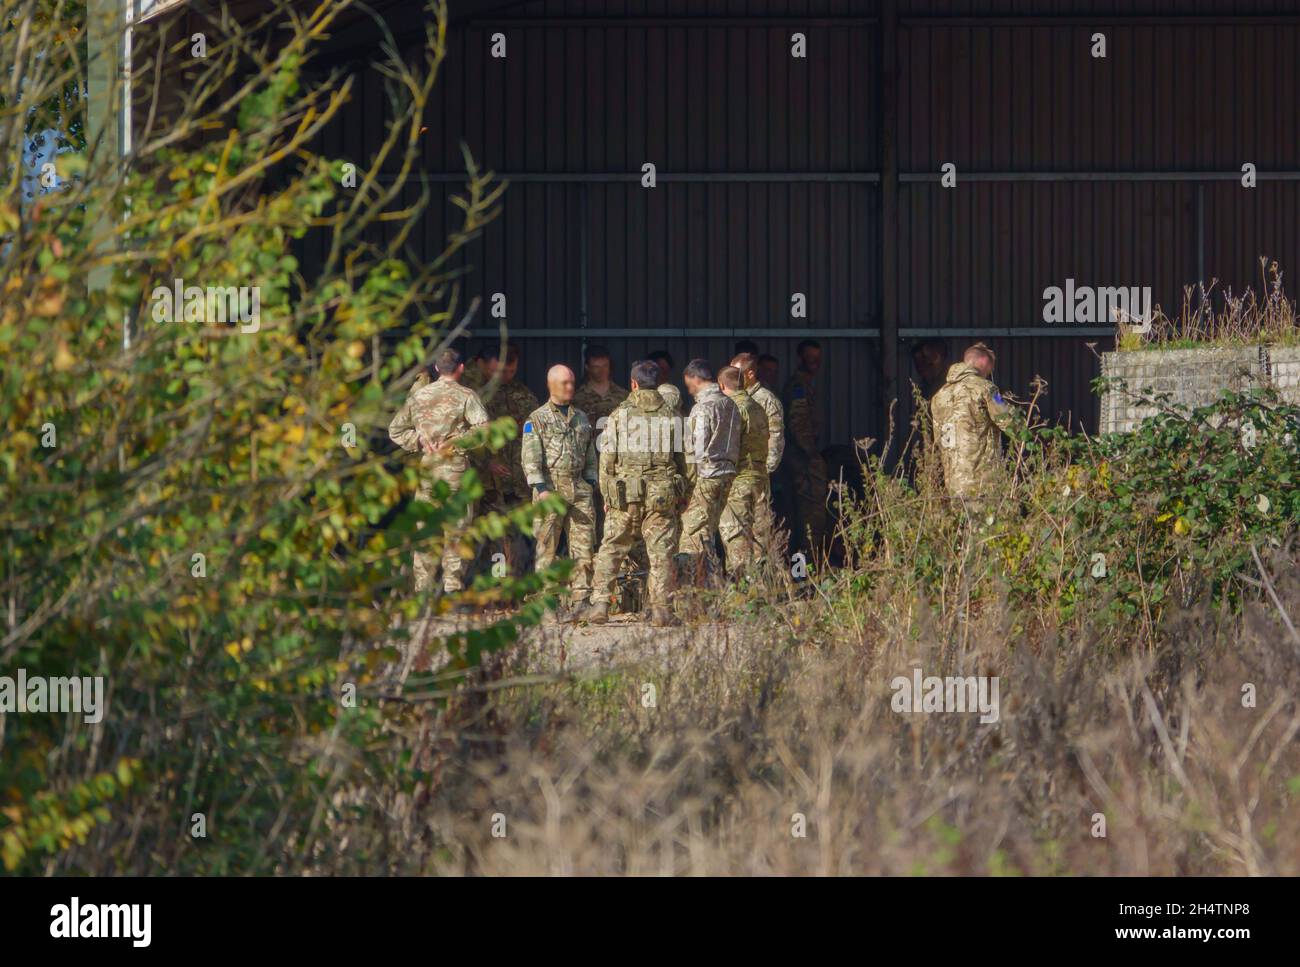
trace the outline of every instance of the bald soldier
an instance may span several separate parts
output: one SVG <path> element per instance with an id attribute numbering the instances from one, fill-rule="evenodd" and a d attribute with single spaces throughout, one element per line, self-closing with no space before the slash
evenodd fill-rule
<path id="1" fill-rule="evenodd" d="M 709 363 L 702 359 L 694 359 L 684 369 L 684 380 L 695 401 L 688 419 L 683 442 L 689 453 L 687 464 L 691 488 L 690 501 L 683 515 L 679 552 L 694 557 L 697 575 L 700 563 L 716 561 L 712 540 L 737 471 L 741 437 L 741 419 L 736 404 L 722 394 Z"/>
<path id="2" fill-rule="evenodd" d="M 651 623 L 659 627 L 678 623 L 669 608 L 672 556 L 678 540 L 677 505 L 684 491 L 685 457 L 674 444 L 674 415 L 671 405 L 656 391 L 659 370 L 652 361 L 640 361 L 631 368 L 631 394 L 612 414 L 602 436 L 599 457 L 599 485 L 606 511 L 600 548 L 595 561 L 591 606 L 582 616 L 592 624 L 606 622 L 617 575 L 632 545 L 639 537 L 645 540 L 649 561 L 648 591 Z"/>
<path id="3" fill-rule="evenodd" d="M 575 375 L 567 366 L 555 365 L 547 374 L 549 401 L 529 414 L 523 430 L 522 455 L 523 469 L 535 503 L 552 494 L 562 497 L 566 505 L 563 513 L 547 513 L 534 519 L 534 532 L 537 542 L 535 568 L 539 573 L 554 562 L 561 534 L 566 537 L 569 557 L 575 562 L 569 583 L 575 600 L 585 601 L 590 595 L 592 578 L 595 510 L 593 497 L 597 474 L 596 452 L 591 425 L 586 414 L 574 404 Z"/>
<path id="4" fill-rule="evenodd" d="M 465 368 L 457 350 L 445 349 L 436 356 L 435 367 L 439 378 L 413 391 L 389 425 L 390 439 L 404 450 L 421 453 L 420 477 L 416 500 L 431 502 L 434 482 L 440 480 L 447 483 L 453 494 L 459 490 L 463 476 L 470 464 L 467 451 L 483 444 L 487 439 L 475 440 L 474 430 L 489 423 L 488 414 L 474 391 L 459 384 Z M 465 565 L 451 540 L 445 540 L 441 563 L 444 593 L 463 590 Z M 431 584 L 434 571 L 432 555 L 417 551 L 414 555 L 415 589 L 421 593 Z M 473 516 L 472 505 L 457 526 L 462 529 L 468 526 Z"/>
<path id="5" fill-rule="evenodd" d="M 821 366 L 822 350 L 816 340 L 802 340 L 797 347 L 799 365 L 786 384 L 783 394 L 787 446 L 785 452 L 786 465 L 793 488 L 797 523 L 794 529 L 797 544 L 816 551 L 821 549 L 826 529 L 827 466 L 820 452 L 820 407 L 816 378 Z"/>
<path id="6" fill-rule="evenodd" d="M 742 386 L 741 370 L 729 365 L 718 372 L 718 384 L 721 390 L 735 405 L 740 416 L 741 430 L 735 477 L 731 484 L 719 522 L 719 531 L 725 545 L 728 570 L 734 574 L 758 562 L 763 551 L 759 539 L 759 521 L 762 508 L 762 499 L 768 492 L 768 460 L 769 430 L 766 413 Z"/>
<path id="7" fill-rule="evenodd" d="M 934 432 L 938 441 L 946 489 L 951 497 L 978 498 L 989 492 L 1000 467 L 1000 431 L 1005 431 L 1013 419 L 1013 412 L 991 380 L 996 360 L 994 352 L 981 342 L 966 349 L 962 362 L 950 366 L 944 385 L 935 393 L 930 403 Z"/>

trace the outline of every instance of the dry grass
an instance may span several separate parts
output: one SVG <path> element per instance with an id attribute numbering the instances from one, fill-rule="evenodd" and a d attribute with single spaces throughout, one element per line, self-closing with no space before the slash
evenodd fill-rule
<path id="1" fill-rule="evenodd" d="M 1260 263 L 1260 296 L 1251 288 L 1239 294 L 1219 289 L 1217 280 L 1185 287 L 1181 310 L 1173 317 L 1167 316 L 1159 306 L 1155 308 L 1150 330 L 1144 334 L 1135 333 L 1130 327 L 1121 326 L 1119 349 L 1172 348 L 1187 348 L 1195 346 L 1226 346 L 1263 343 L 1293 344 L 1300 340 L 1296 301 L 1287 297 L 1283 288 L 1283 275 L 1277 263 L 1261 256 Z"/>
<path id="2" fill-rule="evenodd" d="M 393 820 L 387 870 L 455 874 L 1295 874 L 1300 872 L 1300 644 L 1289 639 L 1272 602 L 1249 602 L 1236 617 L 1202 603 L 1164 616 L 1160 647 L 1119 654 L 1085 628 L 1032 643 L 1011 638 L 1015 618 L 1006 599 L 981 601 L 964 622 L 932 602 L 906 601 L 882 587 L 865 596 L 849 593 L 847 571 L 814 596 L 761 604 L 735 626 L 726 659 L 704 644 L 675 652 L 669 659 L 541 685 L 509 686 L 508 679 L 530 667 L 526 648 L 492 666 L 434 725 L 424 718 L 401 742 L 428 766 L 429 783 L 384 804 Z M 977 674 L 1000 676 L 1001 722 L 982 726 L 972 713 L 900 714 L 891 709 L 890 681 L 916 664 L 928 675 Z M 1284 609 L 1300 614 L 1300 569 L 1294 551 L 1266 559 Z M 376 847 L 358 828 L 350 836 L 373 859 Z M 347 868 L 347 848 L 324 861 L 328 868 Z M 1243 687 L 1255 686 L 1256 707 L 1243 707 Z M 1098 813 L 1105 816 L 1106 836 L 1094 836 Z M 795 836 L 798 814 L 806 818 L 806 836 Z"/>

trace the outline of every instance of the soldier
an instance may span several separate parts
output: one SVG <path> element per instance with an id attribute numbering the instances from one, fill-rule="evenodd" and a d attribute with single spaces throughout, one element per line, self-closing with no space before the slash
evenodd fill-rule
<path id="1" fill-rule="evenodd" d="M 946 489 L 951 497 L 978 498 L 987 495 L 999 469 L 999 430 L 1006 430 L 1013 419 L 1013 412 L 991 380 L 996 360 L 994 352 L 981 342 L 965 350 L 963 361 L 949 368 L 945 384 L 938 390 L 930 403 L 934 431 L 938 440 Z"/>
<path id="2" fill-rule="evenodd" d="M 740 417 L 741 431 L 735 478 L 731 484 L 726 503 L 719 521 L 719 530 L 725 546 L 728 570 L 734 574 L 759 561 L 761 554 L 759 539 L 759 523 L 768 489 L 768 469 L 769 427 L 765 411 L 743 387 L 741 370 L 734 366 L 726 366 L 718 373 L 718 384 L 723 394 L 735 404 Z M 741 358 L 753 360 L 752 354 L 742 354 Z"/>
<path id="3" fill-rule="evenodd" d="M 674 415 L 668 402 L 656 390 L 659 369 L 650 361 L 634 363 L 631 373 L 632 393 L 612 414 L 602 438 L 599 457 L 599 484 L 606 511 L 601 545 L 595 562 L 591 605 L 583 617 L 591 623 L 607 622 L 611 596 L 619 569 L 637 537 L 644 537 L 649 559 L 650 621 L 659 627 L 678 623 L 667 604 L 671 585 L 671 562 L 678 535 L 676 508 L 684 489 L 685 464 L 682 453 L 673 444 Z"/>
<path id="4" fill-rule="evenodd" d="M 920 388 L 925 400 L 931 399 L 940 387 L 944 385 L 948 356 L 946 343 L 940 338 L 926 338 L 915 344 L 911 351 L 913 366 L 919 379 Z"/>
<path id="5" fill-rule="evenodd" d="M 389 425 L 389 435 L 393 442 L 409 452 L 422 452 L 420 482 L 415 499 L 431 503 L 434 481 L 445 481 L 454 493 L 459 490 L 464 473 L 469 467 L 468 450 L 474 448 L 473 431 L 490 421 L 475 392 L 459 384 L 465 368 L 459 351 L 446 348 L 437 355 L 434 366 L 440 378 L 413 392 Z M 452 593 L 464 589 L 465 563 L 450 540 L 445 540 L 441 562 L 444 593 Z M 431 554 L 416 551 L 414 555 L 415 589 L 421 593 L 430 585 L 434 570 Z M 472 505 L 458 525 L 462 530 L 473 519 Z"/>
<path id="6" fill-rule="evenodd" d="M 553 563 L 561 534 L 567 538 L 569 556 L 576 564 L 569 583 L 576 601 L 590 598 L 594 534 L 594 506 L 593 493 L 597 475 L 596 449 L 591 425 L 586 414 L 574 404 L 575 376 L 567 366 L 556 365 L 548 373 L 549 401 L 529 414 L 523 430 L 522 453 L 523 470 L 536 502 L 555 492 L 568 504 L 564 513 L 548 513 L 533 520 L 537 545 L 535 569 L 542 572 Z"/>
<path id="7" fill-rule="evenodd" d="M 756 535 L 762 549 L 769 545 L 774 523 L 771 484 L 783 457 L 785 446 L 784 412 L 781 402 L 775 393 L 759 380 L 757 358 L 752 353 L 740 353 L 729 364 L 739 369 L 742 381 L 741 386 L 751 399 L 761 407 L 765 415 L 768 431 L 765 469 L 766 475 L 766 484 L 758 495 L 757 527 Z"/>
<path id="8" fill-rule="evenodd" d="M 802 340 L 796 349 L 800 364 L 787 382 L 782 395 L 786 418 L 787 446 L 785 452 L 785 461 L 793 487 L 797 526 L 794 530 L 799 546 L 805 546 L 814 552 L 821 549 L 825 534 L 826 522 L 827 469 L 819 448 L 820 409 L 816 379 L 821 363 L 821 346 L 814 340 Z"/>
<path id="9" fill-rule="evenodd" d="M 466 365 L 464 375 L 461 381 L 462 385 L 481 393 L 484 387 L 491 379 L 498 367 L 498 350 L 493 347 L 489 349 L 483 349 Z"/>
<path id="10" fill-rule="evenodd" d="M 531 413 L 540 406 L 540 401 L 524 383 L 516 378 L 520 363 L 520 353 L 517 346 L 512 343 L 507 345 L 505 359 L 496 371 L 501 381 L 486 403 L 489 414 L 493 419 L 508 416 L 514 420 L 519 434 L 502 450 L 502 456 L 510 472 L 508 477 L 500 482 L 500 490 L 507 506 L 523 501 L 529 496 L 528 486 L 524 478 L 521 456 L 522 438 L 522 428 Z"/>
<path id="11" fill-rule="evenodd" d="M 609 417 L 617 406 L 627 398 L 629 391 L 611 380 L 611 356 L 604 346 L 591 346 L 586 351 L 585 380 L 577 389 L 572 403 L 584 412 L 594 430 L 599 431 L 601 420 Z"/>
<path id="12" fill-rule="evenodd" d="M 694 359 L 684 369 L 684 381 L 695 402 L 687 422 L 684 444 L 689 448 L 688 475 L 692 483 L 690 500 L 683 517 L 679 552 L 694 557 L 697 575 L 703 562 L 714 563 L 713 536 L 736 474 L 741 438 L 741 417 L 736 405 L 720 391 L 709 363 L 702 359 Z"/>
<path id="13" fill-rule="evenodd" d="M 577 389 L 573 403 L 586 414 L 595 434 L 597 447 L 599 447 L 600 434 L 610 415 L 628 396 L 628 391 L 611 380 L 612 361 L 608 350 L 602 346 L 594 345 L 587 348 L 585 368 L 586 381 Z M 599 534 L 603 526 L 603 504 L 598 493 L 595 500 L 596 516 L 596 533 Z M 645 566 L 644 555 L 640 554 L 638 563 Z"/>
<path id="14" fill-rule="evenodd" d="M 648 359 L 656 364 L 659 371 L 659 381 L 657 387 L 658 392 L 668 400 L 673 409 L 676 416 L 680 417 L 683 413 L 683 398 L 680 390 L 669 381 L 674 364 L 672 356 L 666 350 L 657 350 L 649 355 Z"/>

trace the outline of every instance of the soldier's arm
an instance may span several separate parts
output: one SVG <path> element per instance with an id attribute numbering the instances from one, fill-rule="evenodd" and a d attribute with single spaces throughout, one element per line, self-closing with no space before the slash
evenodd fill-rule
<path id="1" fill-rule="evenodd" d="M 546 450 L 538 426 L 531 415 L 524 423 L 521 446 L 521 460 L 527 484 L 539 491 L 548 491 L 552 489 L 546 458 Z"/>
<path id="2" fill-rule="evenodd" d="M 421 446 L 418 431 L 411 417 L 411 411 L 410 396 L 399 410 L 390 423 L 389 428 L 390 439 L 397 445 L 405 450 L 413 452 L 419 451 Z"/>
<path id="3" fill-rule="evenodd" d="M 766 444 L 764 455 L 765 466 L 770 465 L 770 451 L 772 444 L 772 440 L 769 422 L 765 410 L 760 406 L 756 406 L 751 409 L 752 416 L 756 423 L 758 429 L 762 434 Z"/>
<path id="4" fill-rule="evenodd" d="M 601 441 L 601 450 L 598 463 L 599 486 L 602 494 L 607 503 L 613 483 L 616 465 L 618 442 L 618 413 L 609 416 Z"/>
<path id="5" fill-rule="evenodd" d="M 768 449 L 766 466 L 768 474 L 775 473 L 779 465 L 783 454 L 785 442 L 785 432 L 783 415 L 778 401 L 776 405 L 765 412 L 768 424 Z"/>
<path id="6" fill-rule="evenodd" d="M 1005 401 L 996 387 L 990 387 L 989 392 L 984 395 L 984 404 L 989 416 L 997 427 L 1004 432 L 1008 430 L 1016 419 L 1016 411 Z"/>
<path id="7" fill-rule="evenodd" d="M 790 402 L 786 423 L 791 440 L 807 459 L 811 459 L 818 456 L 815 435 L 813 431 L 807 396 L 797 395 Z"/>
<path id="8" fill-rule="evenodd" d="M 589 437 L 584 465 L 583 478 L 590 483 L 595 484 L 598 476 L 598 464 L 594 428 L 592 428 Z"/>

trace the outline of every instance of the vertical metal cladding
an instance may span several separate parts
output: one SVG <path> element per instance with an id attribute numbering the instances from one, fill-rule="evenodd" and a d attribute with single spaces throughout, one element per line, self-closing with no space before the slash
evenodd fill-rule
<path id="1" fill-rule="evenodd" d="M 1268 171 L 1300 169 L 1300 132 L 1282 106 L 1300 104 L 1300 28 L 1283 3 L 980 2 L 969 0 L 899 0 L 898 236 L 881 239 L 881 5 L 847 2 L 573 2 L 461 5 L 424 137 L 424 170 L 435 178 L 462 170 L 462 140 L 484 168 L 514 175 L 501 216 L 462 256 L 467 294 L 507 293 L 510 327 L 525 336 L 525 376 L 538 390 L 548 362 L 579 359 L 580 338 L 532 335 L 555 329 L 670 330 L 660 337 L 601 335 L 623 376 L 627 360 L 663 344 L 682 362 L 697 354 L 721 361 L 736 339 L 750 334 L 789 371 L 797 336 L 763 337 L 763 330 L 880 330 L 883 244 L 896 246 L 900 373 L 910 374 L 910 344 L 922 332 L 941 329 L 953 354 L 975 339 L 962 330 L 1043 328 L 1043 289 L 1072 279 L 1090 285 L 1150 285 L 1157 303 L 1176 311 L 1184 288 L 1204 274 L 1235 290 L 1260 283 L 1257 255 L 1270 255 L 1292 275 L 1300 270 L 1300 181 L 1268 180 Z M 1095 430 L 1098 404 L 1089 387 L 1108 337 L 1077 335 L 1061 324 L 1062 336 L 983 337 L 999 351 L 998 383 L 1026 397 L 1036 374 L 1048 381 L 1044 414 Z M 882 436 L 886 430 L 879 340 L 824 337 L 828 437 Z M 355 99 L 325 145 L 352 158 L 376 141 L 386 106 L 380 76 L 361 65 Z M 417 257 L 431 257 L 455 223 L 455 184 L 436 180 Z M 1263 175 L 1253 191 L 1232 180 L 1200 181 L 1197 172 L 1237 173 L 1247 160 Z M 945 161 L 957 166 L 959 189 L 946 191 L 934 180 Z M 1107 34 L 1108 58 L 1090 57 L 1090 37 L 1099 29 Z M 790 34 L 805 33 L 810 57 L 790 57 Z M 489 57 L 491 34 L 507 35 L 508 58 Z M 639 185 L 644 162 L 656 164 L 658 188 Z M 808 296 L 807 317 L 790 316 L 793 292 Z M 732 330 L 732 337 L 681 335 L 697 330 Z M 1184 17 L 1157 27 L 1154 14 Z"/>

